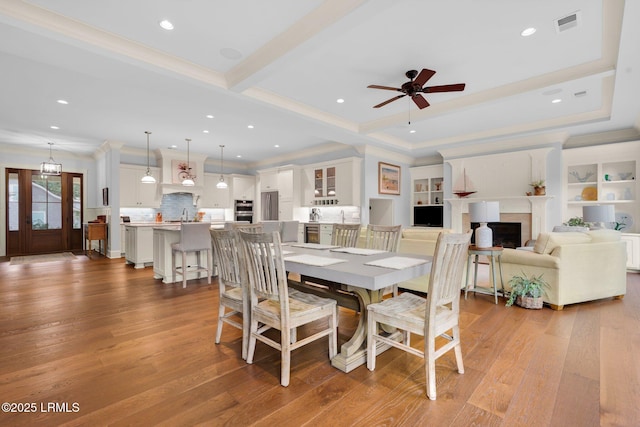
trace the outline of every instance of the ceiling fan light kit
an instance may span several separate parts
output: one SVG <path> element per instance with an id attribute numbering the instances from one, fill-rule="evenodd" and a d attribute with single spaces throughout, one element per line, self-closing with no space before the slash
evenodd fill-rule
<path id="1" fill-rule="evenodd" d="M 409 96 L 419 109 L 424 109 L 430 105 L 428 101 L 420 94 L 423 93 L 448 92 L 461 91 L 465 90 L 465 83 L 433 86 L 424 86 L 429 79 L 435 75 L 435 71 L 425 68 L 419 72 L 416 70 L 410 70 L 405 73 L 406 77 L 410 79 L 399 88 L 377 85 L 370 85 L 366 87 L 370 88 L 395 91 L 403 93 L 374 106 L 373 108 L 379 108 L 405 96 Z"/>

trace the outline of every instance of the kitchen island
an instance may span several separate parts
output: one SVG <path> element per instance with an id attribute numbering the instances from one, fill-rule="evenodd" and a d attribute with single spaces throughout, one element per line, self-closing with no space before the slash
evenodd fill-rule
<path id="1" fill-rule="evenodd" d="M 153 260 L 153 229 L 156 228 L 176 227 L 176 224 L 168 223 L 129 223 L 125 225 L 125 262 L 128 264 L 133 264 L 135 269 L 139 269 L 152 264 Z"/>
<path id="2" fill-rule="evenodd" d="M 153 235 L 153 271 L 155 279 L 162 279 L 162 283 L 173 283 L 172 262 L 172 251 L 171 244 L 180 242 L 180 224 L 169 225 L 171 226 L 152 227 Z M 196 265 L 197 261 L 196 253 L 187 253 L 187 266 Z M 193 271 L 187 273 L 187 280 L 198 278 L 198 273 Z M 182 266 L 182 256 L 176 256 L 176 266 Z M 224 223 L 214 224 L 210 228 L 224 228 Z M 181 275 L 175 281 L 182 281 Z M 215 275 L 215 265 L 213 275 Z"/>

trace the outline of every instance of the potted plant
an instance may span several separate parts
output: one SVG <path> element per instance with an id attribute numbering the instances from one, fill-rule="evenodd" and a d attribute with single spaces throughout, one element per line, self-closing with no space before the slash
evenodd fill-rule
<path id="1" fill-rule="evenodd" d="M 535 180 L 537 181 L 533 181 L 530 185 L 534 188 L 534 195 L 538 196 L 543 195 L 547 194 L 546 193 L 545 181 L 543 180 Z"/>
<path id="2" fill-rule="evenodd" d="M 576 216 L 569 219 L 564 225 L 571 226 L 585 227 L 587 226 L 582 217 L 580 217 Z"/>
<path id="3" fill-rule="evenodd" d="M 518 305 L 525 308 L 541 309 L 543 304 L 542 296 L 544 288 L 548 287 L 548 283 L 542 278 L 542 274 L 538 276 L 527 277 L 524 273 L 522 275 L 512 277 L 509 281 L 511 288 L 511 292 L 505 306 L 511 306 L 514 302 Z"/>

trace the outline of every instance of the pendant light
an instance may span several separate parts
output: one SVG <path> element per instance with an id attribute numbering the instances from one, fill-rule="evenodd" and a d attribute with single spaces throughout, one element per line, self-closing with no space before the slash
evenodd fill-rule
<path id="1" fill-rule="evenodd" d="M 60 176 L 62 172 L 61 164 L 55 162 L 52 156 L 52 148 L 53 142 L 48 142 L 50 149 L 50 155 L 49 160 L 41 163 L 41 175 L 50 176 Z"/>
<path id="2" fill-rule="evenodd" d="M 187 172 L 188 174 L 186 178 L 182 181 L 182 185 L 185 186 L 194 186 L 195 184 L 192 176 L 191 173 L 190 163 L 189 146 L 191 139 L 187 138 L 185 140 L 187 143 Z"/>
<path id="3" fill-rule="evenodd" d="M 221 151 L 220 164 L 221 162 L 221 172 L 220 179 L 216 186 L 219 189 L 224 189 L 228 188 L 228 184 L 224 181 L 223 170 L 223 150 L 225 146 L 226 145 L 220 145 Z"/>
<path id="4" fill-rule="evenodd" d="M 143 132 L 146 134 L 147 140 L 147 168 L 145 176 L 142 177 L 141 182 L 147 184 L 151 184 L 156 183 L 156 179 L 151 175 L 149 161 L 149 135 L 152 133 L 148 131 Z"/>

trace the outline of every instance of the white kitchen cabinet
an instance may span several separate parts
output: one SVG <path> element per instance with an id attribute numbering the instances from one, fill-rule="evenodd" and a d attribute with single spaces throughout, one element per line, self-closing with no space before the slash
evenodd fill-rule
<path id="1" fill-rule="evenodd" d="M 627 269 L 632 270 L 640 270 L 640 234 L 628 233 L 622 233 L 621 238 L 627 245 Z"/>
<path id="2" fill-rule="evenodd" d="M 156 183 L 152 184 L 141 183 L 142 178 L 146 173 L 146 167 L 128 165 L 120 167 L 120 207 L 145 207 L 156 208 L 160 207 L 161 202 L 161 198 L 158 191 L 158 183 L 160 180 L 160 172 L 159 168 L 150 168 L 151 175 L 156 179 Z"/>
<path id="3" fill-rule="evenodd" d="M 361 174 L 361 164 L 362 160 L 359 158 L 347 158 L 333 161 L 320 163 L 306 166 L 302 171 L 303 201 L 303 206 L 333 206 L 337 205 L 348 206 L 360 206 Z"/>
<path id="4" fill-rule="evenodd" d="M 321 224 L 320 227 L 320 244 L 323 244 L 330 245 L 332 240 L 333 224 Z"/>
<path id="5" fill-rule="evenodd" d="M 278 170 L 270 170 L 268 171 L 259 171 L 260 187 L 261 192 L 278 191 Z"/>
<path id="6" fill-rule="evenodd" d="M 256 196 L 255 195 L 255 177 L 246 175 L 232 175 L 232 186 L 233 200 L 254 200 Z"/>
<path id="7" fill-rule="evenodd" d="M 278 188 L 280 202 L 284 201 L 288 201 L 293 199 L 294 180 L 294 169 L 284 169 L 278 171 L 277 178 L 277 190 Z"/>
<path id="8" fill-rule="evenodd" d="M 128 264 L 134 264 L 135 269 L 144 268 L 146 264 L 151 264 L 153 261 L 153 226 L 146 226 L 125 225 L 126 241 L 125 259 Z"/>
<path id="9" fill-rule="evenodd" d="M 204 173 L 204 187 L 202 199 L 200 202 L 200 207 L 205 208 L 227 208 L 231 207 L 230 200 L 230 190 L 228 185 L 224 190 L 216 187 L 216 186 L 220 179 L 220 174 L 212 174 Z M 225 182 L 229 185 L 230 179 L 228 175 L 224 175 Z"/>

